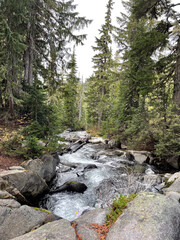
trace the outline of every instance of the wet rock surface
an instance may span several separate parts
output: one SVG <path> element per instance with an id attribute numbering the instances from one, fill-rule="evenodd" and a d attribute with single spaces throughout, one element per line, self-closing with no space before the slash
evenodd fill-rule
<path id="1" fill-rule="evenodd" d="M 75 182 L 67 182 L 61 186 L 57 187 L 57 188 L 50 191 L 51 195 L 53 193 L 62 192 L 60 191 L 76 192 L 83 193 L 87 188 L 87 187 L 84 183 L 73 181 Z"/>

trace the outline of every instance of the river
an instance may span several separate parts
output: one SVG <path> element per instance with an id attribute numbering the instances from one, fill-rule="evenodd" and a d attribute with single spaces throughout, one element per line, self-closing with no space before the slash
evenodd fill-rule
<path id="1" fill-rule="evenodd" d="M 110 206 L 113 200 L 117 195 L 124 194 L 137 193 L 141 191 L 156 191 L 156 185 L 160 184 L 162 181 L 161 177 L 152 170 L 151 166 L 144 164 L 141 165 L 133 161 L 129 161 L 125 155 L 117 156 L 115 150 L 105 149 L 105 144 L 96 144 L 88 143 L 74 153 L 67 153 L 60 156 L 60 162 L 57 168 L 57 174 L 52 184 L 51 190 L 56 189 L 68 182 L 79 182 L 84 184 L 87 186 L 87 190 L 82 193 L 69 191 L 64 191 L 48 194 L 40 201 L 40 206 L 52 211 L 56 215 L 70 221 L 74 220 L 84 212 L 96 208 L 104 208 Z M 77 132 L 75 133 L 67 133 L 63 136 L 67 139 L 72 138 L 72 134 L 81 137 L 86 136 L 87 132 Z"/>

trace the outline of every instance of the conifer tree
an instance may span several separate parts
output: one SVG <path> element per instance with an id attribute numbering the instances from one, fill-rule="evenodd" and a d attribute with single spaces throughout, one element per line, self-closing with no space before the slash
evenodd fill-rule
<path id="1" fill-rule="evenodd" d="M 72 40 L 75 44 L 81 44 L 87 35 L 82 34 L 74 34 L 74 30 L 79 30 L 91 22 L 85 18 L 79 16 L 78 12 L 75 11 L 76 7 L 73 0 L 68 1 L 42 0 L 20 0 L 16 2 L 12 0 L 2 0 L 0 3 L 0 59 L 0 105 L 1 109 L 9 110 L 10 115 L 14 113 L 15 105 L 17 110 L 22 106 L 24 97 L 23 90 L 27 89 L 25 85 L 34 86 L 43 85 L 47 92 L 49 88 L 49 95 L 52 95 L 59 87 L 61 83 L 62 68 L 64 72 L 66 68 L 66 56 L 69 54 L 68 45 Z"/>
<path id="2" fill-rule="evenodd" d="M 91 89 L 87 95 L 87 99 L 89 106 L 93 104 L 89 101 L 92 101 L 97 104 L 95 109 L 96 111 L 96 114 L 93 108 L 88 108 L 88 112 L 89 118 L 90 120 L 92 118 L 91 115 L 95 115 L 97 116 L 93 116 L 93 118 L 99 128 L 101 127 L 102 121 L 105 117 L 106 105 L 108 97 L 109 88 L 111 80 L 112 74 L 112 68 L 113 64 L 111 46 L 112 40 L 111 38 L 113 27 L 111 23 L 111 14 L 113 5 L 113 1 L 112 0 L 108 0 L 107 9 L 105 17 L 105 22 L 102 26 L 102 27 L 99 31 L 100 36 L 98 39 L 96 36 L 96 42 L 95 40 L 96 45 L 93 49 L 96 53 L 93 58 L 94 68 L 94 74 L 89 80 L 91 87 L 96 88 L 96 91 L 92 92 L 92 90 Z"/>
<path id="3" fill-rule="evenodd" d="M 77 127 L 78 123 L 78 91 L 77 93 L 78 88 L 79 78 L 76 76 L 77 72 L 77 66 L 75 54 L 75 50 L 72 55 L 71 59 L 68 65 L 69 75 L 68 73 L 64 89 L 64 106 L 65 116 L 64 120 L 66 125 L 67 126 L 71 128 L 74 129 Z"/>

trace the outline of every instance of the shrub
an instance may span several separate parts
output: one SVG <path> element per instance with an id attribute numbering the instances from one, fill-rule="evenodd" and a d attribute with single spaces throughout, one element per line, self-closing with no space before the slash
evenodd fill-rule
<path id="1" fill-rule="evenodd" d="M 122 213 L 124 209 L 130 201 L 132 201 L 136 196 L 135 194 L 131 194 L 128 196 L 124 195 L 120 195 L 119 197 L 117 196 L 113 202 L 112 206 L 111 211 L 110 213 L 106 215 L 106 225 L 108 225 L 108 226 L 113 224 Z"/>

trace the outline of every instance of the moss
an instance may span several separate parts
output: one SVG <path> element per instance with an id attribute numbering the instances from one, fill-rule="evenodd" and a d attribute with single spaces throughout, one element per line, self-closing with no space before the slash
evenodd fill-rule
<path id="1" fill-rule="evenodd" d="M 165 178 L 165 187 L 163 188 L 168 188 L 174 183 L 177 178 L 176 177 L 173 181 L 169 181 L 169 178 Z"/>
<path id="2" fill-rule="evenodd" d="M 3 199 L 7 199 L 11 196 L 10 195 L 6 195 L 1 198 Z"/>
<path id="3" fill-rule="evenodd" d="M 34 207 L 30 207 L 38 211 L 43 211 L 41 212 L 49 213 L 50 215 L 51 212 L 45 209 Z"/>
<path id="4" fill-rule="evenodd" d="M 78 182 L 76 181 L 73 181 L 65 183 L 68 185 L 75 184 Z"/>

